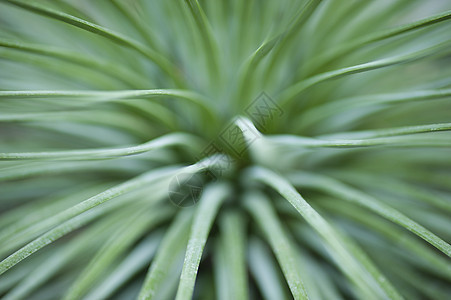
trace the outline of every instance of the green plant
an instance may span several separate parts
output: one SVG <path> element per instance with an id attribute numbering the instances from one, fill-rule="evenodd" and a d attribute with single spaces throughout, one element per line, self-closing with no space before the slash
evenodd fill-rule
<path id="1" fill-rule="evenodd" d="M 0 294 L 6 299 L 248 299 L 348 299 L 446 299 L 451 293 L 450 233 L 451 191 L 451 46 L 450 1 L 306 1 L 131 1 L 49 1 L 1 0 L 0 5 L 0 276 Z M 171 184 L 197 173 L 202 194 L 197 204 L 182 209 L 169 201 L 172 195 L 187 196 Z"/>

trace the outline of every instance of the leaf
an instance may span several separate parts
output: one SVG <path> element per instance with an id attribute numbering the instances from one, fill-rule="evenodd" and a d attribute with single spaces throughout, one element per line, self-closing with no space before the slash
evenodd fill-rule
<path id="1" fill-rule="evenodd" d="M 380 146 L 401 147 L 450 147 L 451 143 L 446 139 L 433 139 L 429 138 L 421 139 L 417 137 L 407 136 L 403 137 L 403 135 L 409 135 L 421 133 L 444 131 L 451 131 L 451 123 L 424 125 L 368 131 L 343 133 L 339 133 L 331 135 L 320 136 L 313 138 L 290 135 L 273 135 L 264 139 L 271 144 L 275 145 L 306 148 L 315 147 L 349 148 L 358 147 Z M 336 137 L 344 137 L 347 139 L 330 139 Z M 360 139 L 351 139 L 355 137 Z"/>
<path id="2" fill-rule="evenodd" d="M 135 73 L 121 67 L 121 66 L 108 61 L 105 61 L 97 57 L 95 58 L 91 58 L 85 55 L 82 55 L 76 52 L 69 51 L 53 47 L 33 44 L 20 41 L 12 41 L 0 38 L 0 47 L 8 48 L 40 55 L 46 56 L 51 58 L 58 59 L 93 69 L 96 69 L 100 72 L 106 74 L 112 78 L 116 78 L 133 87 L 138 88 L 146 85 L 146 81 Z"/>
<path id="3" fill-rule="evenodd" d="M 295 249 L 288 239 L 287 235 L 282 226 L 268 200 L 262 193 L 254 193 L 245 196 L 245 205 L 263 231 L 266 239 L 267 239 L 282 269 L 294 299 L 308 299 L 307 292 L 304 287 L 301 277 L 297 268 L 296 253 Z"/>
<path id="4" fill-rule="evenodd" d="M 145 263 L 150 261 L 154 255 L 161 239 L 161 234 L 157 233 L 153 233 L 141 242 L 134 248 L 114 271 L 101 282 L 101 283 L 84 298 L 88 300 L 107 299 L 142 269 Z"/>
<path id="5" fill-rule="evenodd" d="M 227 281 L 224 291 L 226 290 L 228 297 L 238 300 L 244 300 L 249 298 L 246 267 L 245 246 L 246 232 L 244 215 L 237 211 L 226 211 L 221 217 L 219 222 L 221 233 L 221 238 L 218 244 L 217 251 L 221 251 L 223 249 L 227 249 L 227 251 L 223 251 L 222 254 L 223 262 L 219 265 L 222 266 L 220 271 L 225 273 Z M 218 297 L 222 295 L 217 294 Z"/>
<path id="6" fill-rule="evenodd" d="M 430 247 L 395 225 L 382 219 L 381 219 L 362 208 L 357 208 L 350 203 L 349 205 L 336 205 L 336 199 L 331 199 L 331 201 L 327 201 L 321 200 L 321 205 L 339 215 L 342 215 L 351 220 L 359 223 L 359 227 L 362 225 L 372 232 L 376 232 L 385 237 L 389 243 L 393 243 L 394 246 L 399 246 L 403 247 L 405 251 L 405 255 L 411 258 L 413 264 L 417 264 L 418 266 L 445 278 L 451 279 L 451 263 L 441 256 Z"/>
<path id="7" fill-rule="evenodd" d="M 103 241 L 104 237 L 101 235 L 118 224 L 116 218 L 126 216 L 126 214 L 130 214 L 130 210 L 125 210 L 121 211 L 112 211 L 103 221 L 96 224 L 86 230 L 87 231 L 75 238 L 68 243 L 54 250 L 51 256 L 45 259 L 41 260 L 39 265 L 34 270 L 24 277 L 22 281 L 13 289 L 9 293 L 5 295 L 5 300 L 24 299 L 33 291 L 47 282 L 64 267 L 66 266 L 79 255 L 87 254 L 85 249 L 95 249 L 95 245 L 93 241 Z"/>
<path id="8" fill-rule="evenodd" d="M 285 283 L 278 277 L 277 266 L 274 260 L 273 260 L 270 252 L 260 240 L 255 237 L 251 237 L 249 243 L 249 265 L 250 271 L 255 279 L 256 283 L 258 286 L 264 299 L 268 300 L 277 299 L 286 299 L 286 296 L 283 291 L 283 286 Z"/>
<path id="9" fill-rule="evenodd" d="M 109 188 L 112 184 L 96 184 L 92 185 L 77 185 L 76 188 L 67 190 L 70 195 L 63 197 L 60 194 L 53 197 L 47 197 L 37 200 L 31 205 L 24 207 L 20 207 L 15 210 L 10 212 L 10 217 L 20 221 L 9 220 L 5 216 L 1 221 L 9 222 L 1 227 L 0 236 L 0 242 L 3 246 L 0 251 L 0 256 L 4 256 L 37 236 L 43 233 L 50 228 L 44 225 L 46 219 L 50 218 L 61 211 L 78 203 L 80 198 L 89 197 Z M 28 218 L 22 218 L 25 214 Z"/>
<path id="10" fill-rule="evenodd" d="M 315 75 L 297 82 L 293 84 L 282 92 L 278 97 L 278 104 L 283 108 L 296 100 L 296 96 L 313 86 L 319 83 L 333 79 L 336 79 L 345 76 L 369 71 L 418 60 L 442 52 L 448 52 L 450 41 L 446 41 L 431 47 L 406 54 L 391 57 L 377 60 L 353 66 L 343 68 Z"/>
<path id="11" fill-rule="evenodd" d="M 79 28 L 104 37 L 114 42 L 135 50 L 143 55 L 158 66 L 177 83 L 177 85 L 182 86 L 179 76 L 171 62 L 159 54 L 139 43 L 127 37 L 106 28 L 71 15 L 32 3 L 19 0 L 1 0 L 3 1 L 41 15 L 64 22 Z"/>
<path id="12" fill-rule="evenodd" d="M 451 89 L 441 89 L 437 90 L 429 90 L 409 91 L 398 93 L 379 94 L 359 96 L 348 98 L 335 100 L 307 110 L 303 113 L 303 117 L 300 121 L 301 127 L 304 128 L 334 115 L 340 112 L 344 112 L 356 108 L 369 106 L 373 106 L 377 112 L 380 110 L 379 104 L 396 104 L 409 103 L 419 101 L 424 101 L 439 100 L 451 96 Z"/>
<path id="13" fill-rule="evenodd" d="M 168 167 L 151 171 L 126 182 L 109 189 L 45 220 L 39 225 L 43 228 L 49 228 L 56 225 L 55 227 L 18 250 L 0 262 L 0 275 L 2 274 L 21 261 L 42 248 L 68 233 L 86 224 L 105 212 L 106 207 L 102 206 L 93 211 L 89 211 L 105 202 L 137 188 L 142 187 L 151 182 L 168 177 L 180 170 L 174 167 Z M 120 204 L 119 201 L 114 204 Z"/>
<path id="14" fill-rule="evenodd" d="M 66 98 L 66 100 L 72 100 L 69 98 L 79 98 L 80 100 L 89 99 L 87 100 L 94 103 L 99 102 L 104 102 L 128 99 L 151 98 L 159 96 L 169 96 L 179 98 L 188 101 L 201 107 L 205 112 L 211 116 L 215 116 L 207 98 L 195 92 L 186 90 L 166 89 L 153 89 L 151 90 L 130 90 L 108 91 L 85 91 L 49 90 L 47 91 L 43 90 L 33 91 L 29 90 L 25 91 L 0 91 L 0 98 L 12 99 L 33 98 L 56 98 L 62 101 Z"/>
<path id="15" fill-rule="evenodd" d="M 193 292 L 198 269 L 203 251 L 205 245 L 215 217 L 217 214 L 220 206 L 229 192 L 229 187 L 223 184 L 216 184 L 207 187 L 203 192 L 203 193 L 196 210 L 186 251 L 184 263 L 177 292 L 176 300 L 187 300 L 191 299 Z"/>
<path id="16" fill-rule="evenodd" d="M 138 297 L 139 300 L 150 299 L 154 298 L 155 294 L 165 278 L 168 274 L 169 270 L 175 262 L 178 255 L 183 251 L 187 244 L 190 225 L 192 221 L 192 210 L 188 210 L 178 214 L 165 234 L 154 260 L 152 261 Z"/>
<path id="17" fill-rule="evenodd" d="M 185 0 L 186 5 L 187 4 L 193 18 L 201 35 L 204 44 L 206 56 L 208 60 L 207 64 L 209 68 L 210 76 L 211 80 L 217 85 L 220 78 L 221 72 L 219 71 L 220 65 L 219 67 L 218 48 L 211 27 L 205 14 L 202 8 L 197 0 Z"/>
<path id="18" fill-rule="evenodd" d="M 351 174 L 342 170 L 339 172 L 334 172 L 335 175 L 346 180 L 352 180 L 354 185 L 361 185 L 369 186 L 375 184 L 385 191 L 393 193 L 398 195 L 405 196 L 415 199 L 436 207 L 441 210 L 451 212 L 451 202 L 443 195 L 436 191 L 430 190 L 417 185 L 393 178 L 388 179 L 384 176 L 375 176 L 372 172 L 371 174 L 359 171 L 355 171 Z"/>
<path id="19" fill-rule="evenodd" d="M 383 137 L 390 137 L 406 135 L 424 133 L 444 131 L 451 131 L 451 123 L 442 123 L 438 124 L 419 125 L 413 126 L 406 126 L 402 127 L 372 130 L 337 133 L 325 135 L 319 137 L 328 139 L 336 137 L 357 138 L 373 139 Z"/>
<path id="20" fill-rule="evenodd" d="M 238 91 L 238 99 L 248 99 L 249 97 L 248 91 L 251 83 L 251 79 L 261 61 L 275 48 L 276 53 L 273 55 L 268 68 L 267 73 L 272 73 L 273 68 L 278 58 L 280 58 L 281 50 L 292 40 L 294 35 L 299 32 L 303 25 L 309 18 L 316 8 L 320 4 L 321 0 L 308 0 L 296 13 L 296 15 L 289 23 L 286 29 L 272 36 L 268 36 L 246 60 L 242 65 Z M 248 105 L 248 100 L 243 103 Z"/>
<path id="21" fill-rule="evenodd" d="M 356 50 L 372 43 L 384 40 L 404 34 L 419 29 L 428 27 L 432 25 L 446 21 L 451 19 L 451 11 L 447 11 L 411 23 L 393 28 L 386 29 L 382 31 L 366 35 L 361 38 L 355 40 L 332 49 L 329 52 L 317 57 L 318 66 L 315 67 L 319 69 L 325 66 L 334 60 L 340 59 Z"/>
<path id="22" fill-rule="evenodd" d="M 151 230 L 172 215 L 171 210 L 160 207 L 152 207 L 151 209 L 147 208 L 136 212 L 124 221 L 122 225 L 99 250 L 86 267 L 78 276 L 66 293 L 63 299 L 79 299 L 84 296 L 89 289 L 96 283 L 96 279 L 102 276 L 110 266 L 140 238 L 144 235 L 146 231 Z"/>
<path id="23" fill-rule="evenodd" d="M 127 156 L 142 153 L 164 147 L 176 145 L 188 145 L 196 147 L 198 145 L 192 141 L 197 138 L 183 133 L 171 133 L 171 134 L 154 139 L 146 143 L 136 146 L 122 148 L 104 149 L 94 149 L 72 150 L 48 152 L 10 153 L 0 153 L 0 160 L 38 159 L 48 159 L 52 160 L 57 159 L 72 160 L 76 159 L 80 160 L 101 159 Z"/>
<path id="24" fill-rule="evenodd" d="M 270 171 L 260 167 L 253 167 L 247 170 L 245 178 L 262 182 L 275 190 L 289 202 L 321 237 L 324 241 L 331 249 L 331 253 L 337 263 L 347 275 L 359 288 L 360 292 L 368 298 L 374 298 L 382 292 L 387 297 L 391 299 L 403 299 L 389 282 L 377 269 L 361 252 L 357 252 L 356 247 L 343 239 L 342 235 L 335 230 L 325 219 L 314 210 L 288 182 L 276 174 Z M 353 255 L 360 254 L 356 257 Z"/>
<path id="25" fill-rule="evenodd" d="M 110 161 L 106 164 L 103 162 L 96 163 L 91 161 L 87 162 L 78 161 L 74 162 L 67 162 L 59 161 L 56 163 L 52 163 L 48 161 L 43 162 L 30 162 L 5 168 L 1 168 L 0 181 L 5 181 L 28 178 L 30 177 L 50 175 L 81 172 L 87 171 L 94 172 L 98 171 L 103 172 L 117 172 L 121 174 L 127 174 L 136 170 L 135 168 L 127 166 L 127 164 L 120 162 L 116 165 Z"/>
<path id="26" fill-rule="evenodd" d="M 328 177 L 304 172 L 299 172 L 290 176 L 290 179 L 297 184 L 314 188 L 327 193 L 333 196 L 337 196 L 343 199 L 360 205 L 405 228 L 423 239 L 441 251 L 448 256 L 451 257 L 451 245 L 450 245 L 422 226 L 395 209 L 362 192 L 361 192 L 343 184 L 338 181 Z"/>

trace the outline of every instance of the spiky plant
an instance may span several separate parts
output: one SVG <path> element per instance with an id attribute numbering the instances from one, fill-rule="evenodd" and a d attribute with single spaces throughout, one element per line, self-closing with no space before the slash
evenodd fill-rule
<path id="1" fill-rule="evenodd" d="M 451 218 L 451 14 L 449 1 L 415 1 L 411 0 L 361 1 L 282 0 L 278 1 L 159 1 L 155 0 L 51 1 L 1 0 L 0 8 L 0 291 L 4 299 L 270 299 L 450 299 Z"/>

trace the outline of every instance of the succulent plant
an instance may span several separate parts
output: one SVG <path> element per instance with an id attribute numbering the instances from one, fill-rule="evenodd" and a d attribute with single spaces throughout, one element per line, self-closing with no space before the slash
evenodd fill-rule
<path id="1" fill-rule="evenodd" d="M 336 1 L 305 0 L 255 1 L 60 0 L 56 1 L 1 0 L 0 9 L 0 295 L 5 299 L 323 299 L 448 299 L 451 294 L 451 81 L 451 2 L 438 0 Z"/>

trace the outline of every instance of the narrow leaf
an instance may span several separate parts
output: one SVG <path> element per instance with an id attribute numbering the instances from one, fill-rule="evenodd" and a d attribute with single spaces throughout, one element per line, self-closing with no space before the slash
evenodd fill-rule
<path id="1" fill-rule="evenodd" d="M 266 238 L 269 242 L 274 253 L 277 258 L 282 269 L 294 299 L 308 299 L 307 293 L 304 287 L 301 277 L 297 268 L 296 252 L 280 222 L 268 200 L 263 194 L 254 193 L 246 196 L 245 199 L 247 208 L 259 225 L 262 228 Z"/>
<path id="2" fill-rule="evenodd" d="M 331 178 L 324 176 L 303 172 L 299 172 L 290 176 L 290 179 L 298 185 L 301 185 L 305 187 L 311 187 L 326 192 L 333 196 L 337 196 L 344 200 L 353 202 L 369 209 L 393 222 L 398 224 L 425 240 L 451 258 L 451 245 L 450 245 L 422 226 L 395 209 L 364 193 L 354 189 Z"/>
<path id="3" fill-rule="evenodd" d="M 176 300 L 188 300 L 192 298 L 196 277 L 202 254 L 205 245 L 215 217 L 217 214 L 221 204 L 225 199 L 229 192 L 228 186 L 220 184 L 214 184 L 216 185 L 209 186 L 204 190 L 196 210 L 185 256 L 185 259 L 179 285 L 177 292 Z"/>

